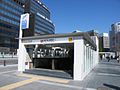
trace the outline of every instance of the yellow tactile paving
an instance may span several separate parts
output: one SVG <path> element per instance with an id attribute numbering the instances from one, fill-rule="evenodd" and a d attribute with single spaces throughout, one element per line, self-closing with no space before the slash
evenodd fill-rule
<path id="1" fill-rule="evenodd" d="M 54 82 L 66 84 L 70 81 L 69 80 L 58 78 L 53 77 L 41 76 L 34 75 L 26 74 L 19 74 L 18 76 L 26 77 L 31 78 L 37 77 L 38 78 L 41 80 L 51 81 Z"/>
<path id="2" fill-rule="evenodd" d="M 61 79 L 52 77 L 42 76 L 33 75 L 27 74 L 18 74 L 18 76 L 31 78 L 29 79 L 18 82 L 8 85 L 1 87 L 0 86 L 0 90 L 9 90 L 22 86 L 33 82 L 39 80 L 43 80 L 50 81 L 54 82 L 67 84 L 69 81 L 70 80 Z"/>
<path id="3" fill-rule="evenodd" d="M 31 83 L 31 82 L 39 80 L 40 78 L 35 77 L 33 78 L 22 81 L 18 82 L 8 85 L 1 87 L 0 86 L 0 90 L 10 90 L 24 85 Z"/>

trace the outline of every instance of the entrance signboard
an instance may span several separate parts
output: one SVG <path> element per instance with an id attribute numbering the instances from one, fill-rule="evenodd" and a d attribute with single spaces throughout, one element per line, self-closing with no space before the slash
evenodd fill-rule
<path id="1" fill-rule="evenodd" d="M 37 43 L 38 45 L 38 43 L 42 44 L 49 43 L 57 43 L 62 42 L 73 43 L 74 40 L 77 40 L 83 38 L 79 36 L 80 37 L 70 37 L 58 38 L 54 38 L 40 39 L 24 39 L 21 41 L 25 44 L 29 43 L 33 44 L 31 43 Z"/>

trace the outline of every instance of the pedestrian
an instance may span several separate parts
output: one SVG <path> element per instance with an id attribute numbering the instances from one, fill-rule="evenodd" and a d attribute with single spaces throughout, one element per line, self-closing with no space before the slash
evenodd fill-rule
<path id="1" fill-rule="evenodd" d="M 118 64 L 120 60 L 120 57 L 118 55 L 117 58 L 116 57 Z"/>
<path id="2" fill-rule="evenodd" d="M 102 55 L 100 55 L 100 60 L 102 60 Z"/>
<path id="3" fill-rule="evenodd" d="M 110 59 L 109 54 L 106 58 L 108 61 L 109 63 Z"/>
<path id="4" fill-rule="evenodd" d="M 113 59 L 113 56 L 111 54 L 111 59 Z"/>

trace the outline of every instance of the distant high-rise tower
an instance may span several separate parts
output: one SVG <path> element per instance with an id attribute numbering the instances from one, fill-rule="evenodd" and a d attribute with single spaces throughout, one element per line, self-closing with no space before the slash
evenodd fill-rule
<path id="1" fill-rule="evenodd" d="M 120 32 L 120 22 L 118 22 L 116 23 L 111 25 L 112 32 L 113 30 L 115 33 Z"/>
<path id="2" fill-rule="evenodd" d="M 111 31 L 109 32 L 110 40 L 110 47 L 111 51 L 116 51 L 114 52 L 119 51 L 120 51 L 120 22 L 118 22 L 116 23 L 111 25 Z"/>
<path id="3" fill-rule="evenodd" d="M 102 33 L 99 37 L 99 50 L 102 52 L 108 52 L 110 47 L 109 46 L 109 37 L 108 33 Z"/>

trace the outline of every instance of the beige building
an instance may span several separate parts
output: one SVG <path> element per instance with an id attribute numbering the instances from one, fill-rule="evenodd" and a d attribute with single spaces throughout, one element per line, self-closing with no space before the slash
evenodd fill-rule
<path id="1" fill-rule="evenodd" d="M 101 48 L 103 53 L 104 52 L 108 52 L 110 47 L 109 44 L 109 37 L 108 33 L 102 33 L 99 37 L 99 45 Z"/>

